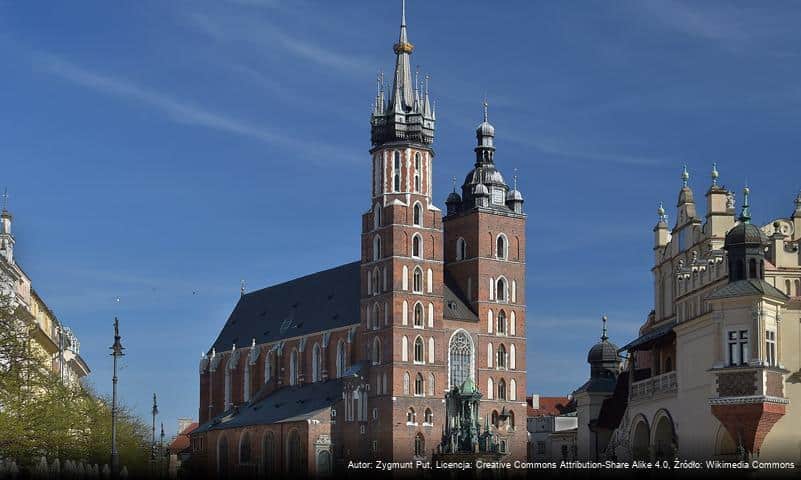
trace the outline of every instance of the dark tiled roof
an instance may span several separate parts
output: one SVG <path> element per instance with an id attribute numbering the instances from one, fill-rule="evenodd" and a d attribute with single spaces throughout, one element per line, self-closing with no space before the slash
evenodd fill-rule
<path id="1" fill-rule="evenodd" d="M 243 295 L 240 299 L 213 345 L 219 351 L 231 350 L 233 344 L 247 347 L 255 337 L 257 345 L 359 323 L 360 319 L 360 262 L 354 262 Z"/>
<path id="2" fill-rule="evenodd" d="M 186 427 L 183 431 L 179 432 L 175 439 L 169 444 L 168 449 L 171 453 L 176 454 L 181 452 L 187 449 L 190 445 L 190 439 L 189 435 L 198 427 L 198 422 L 193 422 Z"/>
<path id="3" fill-rule="evenodd" d="M 746 280 L 740 280 L 727 284 L 716 290 L 707 297 L 707 300 L 756 295 L 765 296 L 779 300 L 787 301 L 788 297 L 782 292 L 762 279 L 748 279 Z"/>
<path id="4" fill-rule="evenodd" d="M 672 332 L 675 322 L 672 322 L 653 329 L 645 333 L 639 337 L 618 350 L 620 352 L 632 350 L 668 335 Z"/>
<path id="5" fill-rule="evenodd" d="M 628 390 L 629 384 L 628 379 L 629 373 L 624 370 L 618 377 L 613 396 L 604 400 L 595 426 L 603 429 L 612 430 L 618 427 L 626 410 L 628 401 Z"/>
<path id="6" fill-rule="evenodd" d="M 609 375 L 611 376 L 607 376 L 591 378 L 575 391 L 574 394 L 584 392 L 596 393 L 597 392 L 613 392 L 616 385 L 616 377 Z"/>
<path id="7" fill-rule="evenodd" d="M 443 289 L 444 303 L 444 309 L 443 314 L 444 318 L 455 320 L 478 321 L 478 317 L 463 299 L 464 295 L 453 280 L 450 275 L 446 272 L 444 280 L 445 284 Z"/>
<path id="8" fill-rule="evenodd" d="M 210 420 L 193 431 L 192 435 L 207 432 L 211 430 L 219 430 L 249 426 L 306 420 L 323 410 L 329 408 L 342 399 L 343 385 L 343 378 L 311 383 L 296 387 L 286 387 L 279 389 L 255 403 L 242 406 L 230 410 Z"/>

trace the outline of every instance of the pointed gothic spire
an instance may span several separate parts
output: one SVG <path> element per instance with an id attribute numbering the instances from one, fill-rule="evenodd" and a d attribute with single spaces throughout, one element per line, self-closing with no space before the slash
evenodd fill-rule
<path id="1" fill-rule="evenodd" d="M 393 98 L 392 100 L 395 112 L 400 112 L 413 108 L 414 104 L 414 95 L 410 63 L 410 56 L 415 47 L 408 41 L 408 37 L 406 21 L 406 1 L 402 0 L 402 15 L 399 40 L 394 46 L 393 50 L 397 56 L 394 79 Z"/>
<path id="2" fill-rule="evenodd" d="M 689 173 L 687 169 L 687 165 L 685 164 L 684 163 L 683 170 L 681 177 L 683 186 L 683 188 L 687 188 L 688 186 L 688 182 L 690 177 Z"/>
<path id="3" fill-rule="evenodd" d="M 746 183 L 746 185 L 743 190 L 743 203 L 741 213 L 739 220 L 744 223 L 750 223 L 751 219 L 749 198 L 750 194 L 750 189 Z"/>

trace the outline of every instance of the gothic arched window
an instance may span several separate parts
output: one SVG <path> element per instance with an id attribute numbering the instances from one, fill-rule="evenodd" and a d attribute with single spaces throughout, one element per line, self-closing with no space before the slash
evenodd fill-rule
<path id="1" fill-rule="evenodd" d="M 343 340 L 339 340 L 337 344 L 336 360 L 337 378 L 343 377 L 346 367 L 346 352 L 345 345 Z"/>
<path id="2" fill-rule="evenodd" d="M 463 237 L 458 237 L 456 245 L 456 260 L 463 260 L 467 258 L 467 244 Z"/>
<path id="3" fill-rule="evenodd" d="M 415 455 L 419 457 L 425 455 L 425 441 L 424 437 L 422 433 L 418 433 L 415 437 L 414 443 L 414 447 Z"/>
<path id="4" fill-rule="evenodd" d="M 410 389 L 410 376 L 408 372 L 404 372 L 403 383 L 403 392 L 405 395 L 409 395 Z"/>
<path id="5" fill-rule="evenodd" d="M 375 261 L 379 260 L 382 256 L 381 238 L 379 234 L 374 237 L 373 244 L 373 261 Z"/>
<path id="6" fill-rule="evenodd" d="M 295 473 L 306 472 L 306 458 L 304 458 L 300 436 L 297 430 L 292 430 L 287 440 L 287 471 Z"/>
<path id="7" fill-rule="evenodd" d="M 243 378 L 243 401 L 246 402 L 250 401 L 251 394 L 250 367 L 250 363 L 249 358 L 245 363 L 244 367 Z"/>
<path id="8" fill-rule="evenodd" d="M 423 307 L 421 303 L 416 303 L 414 309 L 414 321 L 413 326 L 422 328 L 424 325 L 424 320 Z"/>
<path id="9" fill-rule="evenodd" d="M 433 414 L 430 408 L 426 408 L 424 415 L 424 423 L 429 424 L 429 425 L 433 423 Z"/>
<path id="10" fill-rule="evenodd" d="M 276 445 L 275 436 L 272 432 L 268 432 L 264 439 L 262 460 L 265 473 L 274 473 L 277 469 L 276 455 L 278 450 Z"/>
<path id="11" fill-rule="evenodd" d="M 413 208 L 413 224 L 416 226 L 421 226 L 422 222 L 422 208 L 420 204 L 421 203 L 415 203 L 414 207 Z"/>
<path id="12" fill-rule="evenodd" d="M 495 296 L 498 301 L 506 301 L 507 297 L 507 283 L 505 278 L 501 277 L 497 280 L 496 287 Z"/>
<path id="13" fill-rule="evenodd" d="M 415 169 L 414 184 L 415 192 L 418 193 L 421 191 L 421 174 L 422 170 L 421 163 L 421 155 L 418 151 L 415 155 Z"/>
<path id="14" fill-rule="evenodd" d="M 508 253 L 508 242 L 504 234 L 499 234 L 496 240 L 496 254 L 497 258 L 502 259 L 507 259 Z"/>
<path id="15" fill-rule="evenodd" d="M 374 224 L 374 229 L 378 229 L 381 225 L 381 207 L 377 202 L 374 208 L 374 218 L 373 216 Z"/>
<path id="16" fill-rule="evenodd" d="M 473 353 L 473 348 L 472 341 L 464 330 L 459 330 L 452 336 L 449 346 L 449 367 L 450 389 L 454 386 L 461 386 L 464 381 L 472 377 Z"/>
<path id="17" fill-rule="evenodd" d="M 381 362 L 381 343 L 379 338 L 375 337 L 373 342 L 372 355 L 372 361 L 373 365 L 379 365 Z"/>
<path id="18" fill-rule="evenodd" d="M 239 452 L 239 464 L 251 462 L 251 449 L 250 432 L 244 432 L 241 437 L 240 441 Z"/>
<path id="19" fill-rule="evenodd" d="M 505 382 L 502 378 L 498 383 L 498 399 L 501 400 L 506 400 L 506 384 Z"/>
<path id="20" fill-rule="evenodd" d="M 321 348 L 319 344 L 315 342 L 312 352 L 312 382 L 318 382 L 322 380 L 321 369 Z"/>
<path id="21" fill-rule="evenodd" d="M 412 256 L 415 258 L 422 258 L 422 238 L 419 234 L 415 234 L 412 239 Z"/>
<path id="22" fill-rule="evenodd" d="M 400 187 L 401 161 L 400 152 L 396 151 L 394 153 L 393 183 L 393 192 L 400 192 L 401 188 Z"/>
<path id="23" fill-rule="evenodd" d="M 497 359 L 496 364 L 497 368 L 502 369 L 506 369 L 506 350 L 504 345 L 500 344 L 497 349 Z"/>
<path id="24" fill-rule="evenodd" d="M 265 355 L 265 368 L 264 381 L 265 383 L 269 382 L 272 378 L 273 366 L 273 362 L 274 356 L 272 350 Z"/>
<path id="25" fill-rule="evenodd" d="M 232 381 L 231 376 L 231 370 L 228 365 L 226 365 L 224 377 L 224 407 L 226 410 L 231 407 L 232 402 L 231 389 L 232 391 L 231 384 Z"/>
<path id="26" fill-rule="evenodd" d="M 290 355 L 290 371 L 289 375 L 290 375 L 289 381 L 290 385 L 296 385 L 298 380 L 298 354 L 297 350 L 293 349 Z"/>
<path id="27" fill-rule="evenodd" d="M 424 394 L 424 382 L 423 377 L 419 372 L 416 376 L 415 383 L 415 395 L 418 396 L 423 396 Z"/>
<path id="28" fill-rule="evenodd" d="M 380 326 L 380 308 L 378 304 L 376 303 L 373 307 L 373 314 L 371 319 L 372 325 L 371 325 L 373 329 L 378 329 Z"/>
<path id="29" fill-rule="evenodd" d="M 503 309 L 499 311 L 497 318 L 497 327 L 496 329 L 498 334 L 507 334 L 507 322 L 506 315 Z"/>
<path id="30" fill-rule="evenodd" d="M 436 389 L 435 386 L 435 377 L 433 373 L 429 373 L 428 384 L 428 394 L 433 397 L 435 394 Z"/>
<path id="31" fill-rule="evenodd" d="M 418 267 L 416 267 L 413 274 L 413 291 L 416 293 L 422 293 L 423 288 L 422 283 L 423 283 L 422 276 L 422 270 Z"/>
<path id="32" fill-rule="evenodd" d="M 410 406 L 407 411 L 407 423 L 414 423 L 416 420 L 416 415 L 414 409 Z"/>
<path id="33" fill-rule="evenodd" d="M 424 343 L 422 338 L 418 336 L 415 341 L 414 346 L 414 361 L 417 363 L 424 363 Z"/>

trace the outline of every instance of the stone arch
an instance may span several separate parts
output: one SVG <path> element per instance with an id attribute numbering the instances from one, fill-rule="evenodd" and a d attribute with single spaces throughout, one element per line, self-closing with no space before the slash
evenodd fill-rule
<path id="1" fill-rule="evenodd" d="M 718 427 L 715 437 L 715 451 L 714 449 L 715 456 L 733 458 L 738 455 L 737 447 L 737 443 L 733 438 L 726 427 L 721 424 Z"/>
<path id="2" fill-rule="evenodd" d="M 672 460 L 675 456 L 677 452 L 677 437 L 675 433 L 675 428 L 673 420 L 669 412 L 664 409 L 660 409 L 655 415 L 652 424 L 652 437 L 651 442 L 654 458 L 658 460 Z"/>
<path id="3" fill-rule="evenodd" d="M 646 418 L 641 413 L 633 420 L 629 437 L 630 439 L 631 451 L 633 459 L 638 460 L 650 460 L 650 427 Z"/>

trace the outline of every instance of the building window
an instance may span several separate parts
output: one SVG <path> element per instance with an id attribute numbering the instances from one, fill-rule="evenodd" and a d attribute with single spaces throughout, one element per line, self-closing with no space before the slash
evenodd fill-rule
<path id="1" fill-rule="evenodd" d="M 497 322 L 497 334 L 504 335 L 507 333 L 507 321 L 505 312 L 502 310 L 498 313 Z"/>
<path id="2" fill-rule="evenodd" d="M 424 320 L 423 307 L 421 303 L 416 303 L 414 309 L 414 324 L 413 322 L 414 327 L 423 328 L 424 326 Z"/>
<path id="3" fill-rule="evenodd" d="M 400 152 L 396 151 L 394 153 L 394 158 L 393 181 L 393 192 L 400 192 L 400 177 L 401 167 Z"/>
<path id="4" fill-rule="evenodd" d="M 506 400 L 506 387 L 505 380 L 501 379 L 498 384 L 498 399 L 501 400 Z"/>
<path id="5" fill-rule="evenodd" d="M 415 437 L 414 445 L 415 455 L 419 457 L 424 456 L 425 452 L 425 442 L 424 437 L 422 433 L 418 433 Z"/>
<path id="6" fill-rule="evenodd" d="M 410 376 L 408 372 L 406 372 L 405 374 L 404 372 L 403 383 L 403 391 L 404 395 L 409 395 L 410 389 Z"/>
<path id="7" fill-rule="evenodd" d="M 422 270 L 420 267 L 416 267 L 413 274 L 413 291 L 416 293 L 422 293 L 423 289 L 422 283 L 423 283 L 422 275 Z"/>
<path id="8" fill-rule="evenodd" d="M 419 193 L 421 190 L 421 170 L 422 172 L 421 163 L 421 156 L 419 152 L 415 154 L 415 167 L 414 186 L 415 192 Z"/>
<path id="9" fill-rule="evenodd" d="M 273 364 L 273 360 L 274 356 L 272 351 L 269 351 L 265 357 L 265 366 L 264 383 L 268 383 L 271 380 L 272 376 Z"/>
<path id="10" fill-rule="evenodd" d="M 422 238 L 419 234 L 414 234 L 412 241 L 412 256 L 415 258 L 422 258 Z"/>
<path id="11" fill-rule="evenodd" d="M 285 470 L 295 473 L 302 473 L 306 471 L 306 467 L 305 465 L 306 459 L 303 454 L 300 436 L 297 430 L 292 430 L 287 441 L 288 446 L 287 451 L 287 469 Z"/>
<path id="12" fill-rule="evenodd" d="M 232 402 L 231 393 L 231 372 L 228 364 L 225 369 L 224 384 L 224 407 L 227 411 L 231 406 Z"/>
<path id="13" fill-rule="evenodd" d="M 792 292 L 791 289 L 791 280 L 787 279 L 785 281 L 786 293 L 785 291 L 786 295 L 790 296 Z"/>
<path id="14" fill-rule="evenodd" d="M 413 408 L 409 407 L 407 411 L 407 424 L 414 424 L 416 421 L 416 414 Z"/>
<path id="15" fill-rule="evenodd" d="M 498 428 L 499 422 L 498 416 L 498 412 L 495 410 L 494 409 L 491 415 L 491 424 L 496 428 Z"/>
<path id="16" fill-rule="evenodd" d="M 748 363 L 749 355 L 749 349 L 748 345 L 749 341 L 749 335 L 747 330 L 728 331 L 728 348 L 729 366 L 744 365 Z"/>
<path id="17" fill-rule="evenodd" d="M 406 336 L 403 336 L 401 340 L 401 347 L 402 361 L 407 362 L 408 360 L 408 340 Z"/>
<path id="18" fill-rule="evenodd" d="M 509 395 L 509 399 L 514 402 L 517 398 L 516 392 L 517 394 L 517 387 L 516 380 L 511 378 L 510 382 Z"/>
<path id="19" fill-rule="evenodd" d="M 428 388 L 428 394 L 433 397 L 435 394 L 435 377 L 433 373 L 429 373 Z"/>
<path id="20" fill-rule="evenodd" d="M 250 436 L 249 432 L 243 432 L 240 442 L 239 455 L 239 464 L 250 463 L 251 459 L 251 447 Z"/>
<path id="21" fill-rule="evenodd" d="M 433 337 L 429 337 L 428 348 L 428 362 L 432 364 L 435 362 L 435 341 Z"/>
<path id="22" fill-rule="evenodd" d="M 465 380 L 472 377 L 473 351 L 472 341 L 464 330 L 459 330 L 451 337 L 449 348 L 449 359 L 450 387 L 461 386 Z"/>
<path id="23" fill-rule="evenodd" d="M 418 336 L 415 341 L 414 346 L 414 363 L 424 363 L 424 344 L 422 338 Z"/>
<path id="24" fill-rule="evenodd" d="M 346 353 L 345 348 L 344 341 L 340 340 L 337 344 L 337 355 L 336 360 L 337 378 L 343 377 L 346 367 Z"/>
<path id="25" fill-rule="evenodd" d="M 243 378 L 243 402 L 249 402 L 251 397 L 251 389 L 250 358 L 245 363 L 244 367 Z"/>
<path id="26" fill-rule="evenodd" d="M 506 369 L 506 350 L 504 344 L 499 344 L 497 351 L 497 356 L 496 365 L 498 369 Z"/>
<path id="27" fill-rule="evenodd" d="M 508 242 L 504 234 L 499 234 L 496 240 L 496 257 L 503 260 L 507 259 L 508 251 Z"/>
<path id="28" fill-rule="evenodd" d="M 290 385 L 296 385 L 298 380 L 298 351 L 293 349 L 290 355 L 290 368 L 289 377 L 290 375 L 289 381 Z"/>
<path id="29" fill-rule="evenodd" d="M 373 365 L 379 365 L 381 362 L 381 343 L 379 338 L 375 337 L 373 342 L 372 357 L 372 361 Z"/>
<path id="30" fill-rule="evenodd" d="M 776 331 L 766 330 L 766 361 L 769 366 L 777 366 L 778 362 L 776 356 Z"/>
<path id="31" fill-rule="evenodd" d="M 491 342 L 487 344 L 487 367 L 491 368 L 493 365 L 493 360 L 494 356 L 493 349 L 493 345 Z"/>
<path id="32" fill-rule="evenodd" d="M 373 244 L 373 261 L 377 261 L 378 260 L 382 257 L 381 244 L 381 238 L 378 234 L 374 237 Z"/>
<path id="33" fill-rule="evenodd" d="M 456 260 L 463 260 L 467 258 L 467 248 L 466 241 L 462 237 L 458 237 L 456 244 Z"/>
<path id="34" fill-rule="evenodd" d="M 425 413 L 424 419 L 424 423 L 429 425 L 433 424 L 433 414 L 430 408 L 426 408 Z"/>
<path id="35" fill-rule="evenodd" d="M 543 441 L 537 441 L 536 447 L 538 456 L 539 455 L 544 455 L 546 452 L 546 443 Z"/>
<path id="36" fill-rule="evenodd" d="M 514 429 L 515 427 L 515 416 L 513 411 L 509 411 L 508 418 L 508 424 L 511 429 Z"/>
<path id="37" fill-rule="evenodd" d="M 417 373 L 415 381 L 415 395 L 418 396 L 423 396 L 424 394 L 424 382 L 422 374 L 418 373 Z"/>
<path id="38" fill-rule="evenodd" d="M 801 280 L 796 279 L 794 283 L 795 283 L 795 296 L 800 297 L 801 297 Z"/>
<path id="39" fill-rule="evenodd" d="M 422 222 L 422 208 L 420 204 L 421 203 L 415 203 L 414 207 L 413 208 L 413 224 L 416 226 L 421 226 Z"/>
<path id="40" fill-rule="evenodd" d="M 506 301 L 507 297 L 507 284 L 506 279 L 502 277 L 497 280 L 496 289 L 495 293 L 497 301 L 501 302 Z"/>
<path id="41" fill-rule="evenodd" d="M 377 203 L 374 208 L 374 229 L 378 229 L 381 225 L 381 208 L 379 204 Z"/>
<path id="42" fill-rule="evenodd" d="M 494 395 L 494 387 L 493 380 L 490 376 L 487 381 L 487 391 L 488 399 L 493 399 Z M 495 423 L 495 418 L 493 418 L 493 423 Z M 497 415 L 497 412 L 495 412 L 494 415 Z"/>
<path id="43" fill-rule="evenodd" d="M 312 381 L 317 382 L 322 381 L 321 362 L 321 348 L 319 344 L 315 342 L 312 352 Z"/>
<path id="44" fill-rule="evenodd" d="M 376 303 L 373 307 L 373 314 L 371 320 L 371 326 L 374 330 L 379 328 L 380 326 L 380 308 L 378 304 Z"/>

